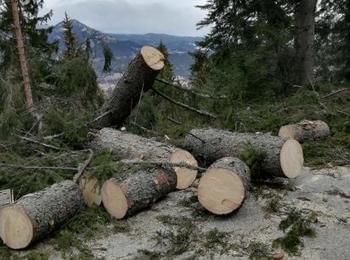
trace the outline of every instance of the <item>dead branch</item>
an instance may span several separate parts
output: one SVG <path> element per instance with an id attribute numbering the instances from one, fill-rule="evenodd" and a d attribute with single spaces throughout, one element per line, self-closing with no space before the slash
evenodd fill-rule
<path id="1" fill-rule="evenodd" d="M 42 166 L 28 166 L 12 164 L 2 164 L 4 163 L 0 164 L 0 168 L 15 168 L 19 169 L 34 170 L 56 170 L 73 171 L 77 171 L 78 169 L 79 168 L 69 167 L 60 167 Z"/>
<path id="2" fill-rule="evenodd" d="M 87 150 L 90 152 L 88 159 L 79 167 L 79 170 L 77 174 L 73 177 L 73 181 L 76 183 L 78 183 L 80 178 L 82 177 L 87 167 L 88 167 L 92 160 L 94 155 L 94 152 L 90 149 Z"/>
<path id="3" fill-rule="evenodd" d="M 181 122 L 170 117 L 167 117 L 167 118 L 169 121 L 178 125 L 182 125 L 182 123 Z"/>
<path id="4" fill-rule="evenodd" d="M 179 84 L 175 84 L 163 79 L 156 79 L 156 81 L 157 81 L 164 84 L 175 88 L 179 90 L 184 91 L 199 97 L 213 99 L 227 99 L 227 96 L 212 96 L 207 94 L 196 92 L 190 89 L 184 87 Z"/>
<path id="5" fill-rule="evenodd" d="M 197 109 L 185 104 L 175 100 L 171 98 L 163 93 L 152 87 L 151 89 L 158 95 L 163 98 L 174 104 L 183 108 L 201 115 L 206 116 L 210 118 L 216 119 L 217 117 L 217 116 L 210 113 L 209 112 Z"/>
<path id="6" fill-rule="evenodd" d="M 31 138 L 26 137 L 17 135 L 15 135 L 19 138 L 25 141 L 30 142 L 44 146 L 44 147 L 59 151 L 62 150 L 62 149 L 56 146 L 55 146 L 41 142 L 38 141 Z"/>
<path id="7" fill-rule="evenodd" d="M 349 88 L 342 88 L 344 89 L 340 89 L 333 92 L 322 97 L 322 99 L 328 98 L 342 92 L 349 90 Z"/>

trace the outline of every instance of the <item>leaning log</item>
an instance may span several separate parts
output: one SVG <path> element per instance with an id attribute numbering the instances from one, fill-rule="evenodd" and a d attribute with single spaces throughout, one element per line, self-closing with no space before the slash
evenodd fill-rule
<path id="1" fill-rule="evenodd" d="M 155 48 L 148 46 L 144 46 L 136 57 L 132 60 L 123 76 L 118 82 L 113 92 L 111 97 L 107 100 L 103 106 L 98 112 L 94 120 L 89 124 L 93 128 L 100 129 L 104 127 L 115 126 L 121 126 L 132 111 L 139 102 L 142 94 L 151 88 L 157 76 L 164 66 L 165 59 L 163 54 Z"/>
<path id="2" fill-rule="evenodd" d="M 248 194 L 250 187 L 250 171 L 248 166 L 244 162 L 239 159 L 231 157 L 226 157 L 217 161 L 209 167 L 207 171 L 203 173 L 198 186 L 198 200 L 203 207 L 212 213 L 219 215 L 229 214 L 238 209 L 242 206 L 244 201 Z"/>
<path id="3" fill-rule="evenodd" d="M 135 171 L 137 172 L 130 174 L 123 182 L 113 178 L 105 182 L 103 186 L 101 192 L 103 204 L 108 213 L 114 218 L 121 219 L 127 216 L 131 216 L 140 211 L 151 206 L 160 199 L 176 189 L 177 178 L 174 170 L 169 167 L 156 167 Z"/>
<path id="4" fill-rule="evenodd" d="M 78 185 L 71 181 L 64 181 L 35 193 L 26 195 L 21 198 L 15 203 L 0 209 L 0 237 L 7 246 L 13 249 L 22 249 L 28 247 L 31 243 L 44 237 L 61 225 L 68 221 L 83 208 L 83 200 Z"/>
<path id="5" fill-rule="evenodd" d="M 304 120 L 296 124 L 286 125 L 287 126 L 282 126 L 279 131 L 279 136 L 282 137 L 287 138 L 294 139 L 300 142 L 304 142 L 310 140 L 315 140 L 320 139 L 326 137 L 330 135 L 330 129 L 327 123 L 323 121 L 319 120 L 315 121 Z"/>
<path id="6" fill-rule="evenodd" d="M 185 137 L 185 147 L 198 159 L 200 159 L 207 164 L 212 163 L 220 158 L 233 156 L 236 157 L 241 157 L 249 145 L 255 150 L 264 152 L 264 157 L 262 163 L 261 161 L 262 172 L 270 176 L 294 178 L 298 176 L 302 170 L 304 161 L 302 148 L 298 141 L 294 140 L 287 140 L 281 137 L 275 136 L 268 134 L 240 133 L 233 132 L 217 129 L 208 128 L 206 129 L 194 129 Z"/>
<path id="7" fill-rule="evenodd" d="M 118 158 L 126 160 L 139 160 L 173 164 L 180 164 L 182 163 L 191 166 L 197 167 L 198 165 L 196 159 L 188 152 L 170 145 L 158 142 L 151 139 L 144 138 L 139 136 L 109 128 L 104 128 L 99 131 L 91 145 L 95 148 L 110 149 Z M 197 176 L 197 170 L 186 167 L 173 167 L 177 175 L 177 189 L 186 189 L 193 183 Z"/>

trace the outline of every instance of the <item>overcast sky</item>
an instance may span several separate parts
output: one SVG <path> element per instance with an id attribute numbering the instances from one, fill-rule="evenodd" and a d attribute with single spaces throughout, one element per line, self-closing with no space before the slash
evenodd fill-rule
<path id="1" fill-rule="evenodd" d="M 208 29 L 196 30 L 196 23 L 205 16 L 206 13 L 194 6 L 206 3 L 206 0 L 45 0 L 44 11 L 53 10 L 54 14 L 51 23 L 56 24 L 62 20 L 66 10 L 70 17 L 78 20 L 94 28 L 104 32 L 117 33 L 133 33 L 140 34 L 152 32 L 155 33 L 164 33 L 178 35 L 203 36 Z"/>

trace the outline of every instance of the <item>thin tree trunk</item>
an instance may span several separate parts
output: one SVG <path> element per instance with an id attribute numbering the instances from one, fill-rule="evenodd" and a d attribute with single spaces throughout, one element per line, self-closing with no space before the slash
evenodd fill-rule
<path id="1" fill-rule="evenodd" d="M 28 110 L 31 111 L 33 110 L 33 100 L 30 82 L 27 64 L 26 61 L 25 52 L 22 33 L 19 18 L 17 1 L 15 0 L 11 0 L 11 6 L 13 17 L 15 29 L 16 38 L 20 64 L 23 81 L 25 98 L 26 100 L 26 105 Z"/>
<path id="2" fill-rule="evenodd" d="M 294 45 L 296 54 L 295 71 L 295 84 L 302 85 L 313 84 L 314 80 L 314 75 L 313 71 L 314 63 L 314 48 L 315 26 L 315 15 L 317 0 L 301 0 L 296 3 L 295 12 L 295 38 Z"/>

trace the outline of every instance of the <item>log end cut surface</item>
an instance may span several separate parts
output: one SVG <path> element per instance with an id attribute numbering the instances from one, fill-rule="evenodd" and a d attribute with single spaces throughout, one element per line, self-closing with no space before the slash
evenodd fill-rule
<path id="1" fill-rule="evenodd" d="M 287 178 L 295 178 L 301 174 L 303 167 L 304 162 L 303 151 L 302 147 L 298 141 L 290 139 L 286 141 L 281 150 L 280 157 L 280 161 L 283 172 Z"/>
<path id="2" fill-rule="evenodd" d="M 185 189 L 191 186 L 197 176 L 197 170 L 193 170 L 185 167 L 174 167 L 177 177 L 177 189 Z M 170 160 L 171 163 L 178 164 L 183 163 L 191 166 L 198 167 L 198 164 L 195 158 L 188 152 L 184 150 L 180 149 L 176 149 L 172 154 Z"/>
<path id="3" fill-rule="evenodd" d="M 113 179 L 109 179 L 111 180 L 106 181 L 103 186 L 102 189 L 101 194 L 104 206 L 108 213 L 113 217 L 117 219 L 121 219 L 125 217 L 127 213 L 128 209 L 128 204 L 126 196 L 125 196 L 123 191 L 117 181 Z"/>
<path id="4" fill-rule="evenodd" d="M 27 247 L 31 242 L 33 238 L 33 225 L 31 220 L 24 210 L 21 206 L 14 205 L 6 207 L 1 210 L 0 219 L 0 235 L 2 239 L 4 244 L 6 244 L 9 248 L 14 249 L 21 249 Z"/>
<path id="5" fill-rule="evenodd" d="M 101 204 L 102 200 L 101 195 L 101 190 L 100 192 L 101 187 L 99 182 L 97 178 L 92 177 L 90 178 L 82 178 L 80 181 L 79 185 L 82 192 L 84 203 L 89 207 L 99 207 Z"/>
<path id="6" fill-rule="evenodd" d="M 144 60 L 149 67 L 156 71 L 163 69 L 164 65 L 165 58 L 163 54 L 160 51 L 153 47 L 149 46 L 143 46 L 141 50 L 141 54 Z"/>
<path id="7" fill-rule="evenodd" d="M 220 168 L 214 168 L 208 170 L 206 174 L 201 178 L 198 188 L 198 198 L 201 205 L 209 211 L 215 214 L 219 215 L 223 215 L 228 214 L 239 208 L 242 204 L 245 198 L 245 191 L 243 183 L 240 177 L 236 174 L 229 170 Z"/>

